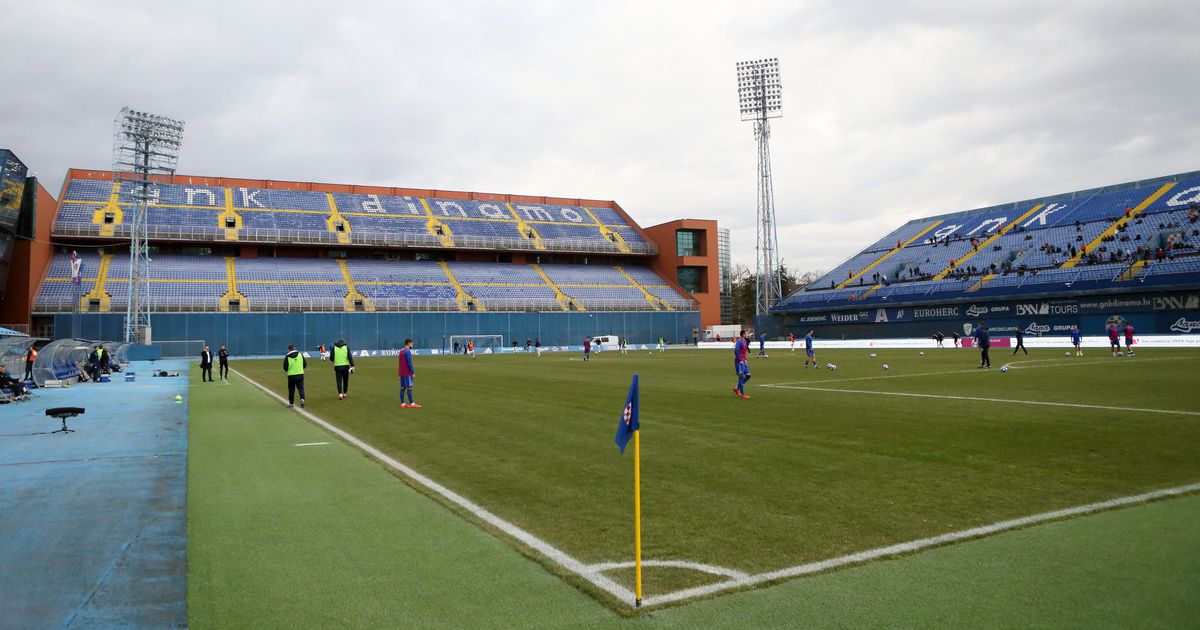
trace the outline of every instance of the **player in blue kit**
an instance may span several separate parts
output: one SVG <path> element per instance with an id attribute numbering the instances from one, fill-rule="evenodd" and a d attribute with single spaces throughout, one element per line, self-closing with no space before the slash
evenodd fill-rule
<path id="1" fill-rule="evenodd" d="M 739 338 L 735 343 L 733 351 L 735 372 L 738 378 L 737 386 L 732 390 L 739 398 L 746 399 L 751 397 L 744 392 L 744 385 L 751 377 L 750 370 L 748 364 L 748 340 L 746 331 L 742 330 L 739 334 Z"/>
<path id="2" fill-rule="evenodd" d="M 818 364 L 816 363 L 813 345 L 813 329 L 809 329 L 804 338 L 806 357 L 804 367 L 806 368 L 810 367 L 810 361 L 811 363 L 811 367 L 817 368 Z"/>
<path id="3" fill-rule="evenodd" d="M 1077 325 L 1072 325 L 1070 334 L 1072 342 L 1076 352 L 1075 353 L 1076 356 L 1083 356 L 1081 348 L 1082 334 Z"/>

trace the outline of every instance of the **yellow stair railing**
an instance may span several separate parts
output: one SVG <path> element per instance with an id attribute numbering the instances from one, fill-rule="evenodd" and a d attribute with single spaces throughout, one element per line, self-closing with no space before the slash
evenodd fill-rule
<path id="1" fill-rule="evenodd" d="M 230 188 L 224 188 L 224 210 L 217 217 L 218 223 L 218 227 L 224 230 L 225 236 L 225 240 L 238 241 L 239 230 L 243 227 L 243 220 L 241 215 L 237 213 L 234 207 L 233 196 L 233 190 Z M 228 227 L 229 220 L 232 220 L 234 227 Z"/>
<path id="2" fill-rule="evenodd" d="M 932 230 L 942 223 L 942 220 L 937 220 L 910 238 L 904 241 L 858 272 L 850 276 L 836 287 L 839 289 L 845 288 L 883 262 Z"/>
<path id="3" fill-rule="evenodd" d="M 365 311 L 373 313 L 375 309 L 373 301 L 363 295 L 358 291 L 344 259 L 338 259 L 337 263 L 345 281 L 348 289 L 345 299 L 345 311 L 350 312 L 357 311 L 356 304 L 361 303 Z"/>
<path id="4" fill-rule="evenodd" d="M 1175 186 L 1177 182 L 1168 182 L 1162 186 L 1130 211 L 1129 216 L 1123 216 L 1102 232 L 1083 248 L 1079 249 L 1075 255 L 1062 264 L 1061 268 L 1072 268 L 1078 265 L 1083 256 L 1088 252 L 1093 251 L 1103 243 L 1106 238 L 1116 233 L 1120 228 L 1128 223 L 1168 191 Z"/>
<path id="5" fill-rule="evenodd" d="M 342 216 L 339 211 L 332 193 L 326 193 L 327 201 L 330 211 L 330 215 L 326 222 L 328 231 L 336 233 L 339 244 L 349 244 L 351 241 L 351 227 L 349 221 Z M 338 230 L 338 225 L 341 225 L 342 229 Z M 351 287 L 354 285 L 348 281 Z"/>
<path id="6" fill-rule="evenodd" d="M 96 279 L 92 289 L 85 295 L 80 298 L 80 310 L 86 312 L 92 300 L 98 300 L 99 304 L 100 312 L 109 312 L 111 307 L 111 295 L 105 290 L 105 285 L 107 281 L 107 275 L 111 262 L 112 254 L 102 254 L 96 273 Z"/>
<path id="7" fill-rule="evenodd" d="M 673 311 L 674 309 L 671 305 L 664 300 L 655 296 L 651 293 L 643 286 L 638 282 L 619 265 L 614 265 L 614 268 L 631 283 L 642 292 L 647 302 L 657 310 L 662 310 Z"/>
<path id="8" fill-rule="evenodd" d="M 115 232 L 115 227 L 123 222 L 123 211 L 119 204 L 120 181 L 113 181 L 109 198 L 106 204 L 94 211 L 92 221 L 95 224 L 100 226 L 100 236 L 114 236 Z M 105 222 L 105 216 L 109 213 L 113 214 L 113 218 L 112 222 Z"/>
<path id="9" fill-rule="evenodd" d="M 426 213 L 427 219 L 426 223 L 429 233 L 437 237 L 442 245 L 446 247 L 454 247 L 453 235 L 449 225 L 441 221 L 433 215 L 432 210 L 425 198 L 420 198 L 420 202 Z"/>
<path id="10" fill-rule="evenodd" d="M 1149 265 L 1149 260 L 1137 260 L 1115 278 L 1115 281 L 1122 282 L 1130 281 L 1140 275 L 1145 268 Z"/>
<path id="11" fill-rule="evenodd" d="M 530 265 L 541 277 L 546 285 L 550 286 L 555 292 L 556 300 L 565 311 L 569 311 L 573 309 L 579 311 L 583 311 L 587 310 L 572 297 L 563 292 L 561 288 L 546 274 L 539 264 L 534 263 Z"/>
<path id="12" fill-rule="evenodd" d="M 484 305 L 475 298 L 469 294 L 463 286 L 454 275 L 445 261 L 439 261 L 439 264 L 456 291 L 456 298 L 460 311 L 467 311 L 472 310 L 471 305 L 477 311 L 486 311 Z"/>
<path id="13" fill-rule="evenodd" d="M 623 236 L 620 232 L 610 229 L 599 220 L 590 209 L 584 207 L 583 209 L 587 214 L 596 224 L 600 232 L 605 239 L 617 245 L 621 252 L 626 253 L 630 253 L 631 249 L 626 242 Z"/>
<path id="14" fill-rule="evenodd" d="M 933 280 L 938 281 L 943 279 L 954 269 L 961 265 L 981 251 L 983 251 L 992 243 L 1004 235 L 1020 223 L 1043 207 L 1043 203 L 1034 206 L 1016 219 L 997 230 L 989 237 L 983 241 L 975 248 L 955 260 L 939 273 L 934 276 Z"/>
<path id="15" fill-rule="evenodd" d="M 238 310 L 242 312 L 247 312 L 249 308 L 248 300 L 245 295 L 240 293 L 237 288 L 235 257 L 225 257 L 228 287 L 226 292 L 220 299 L 220 311 L 227 312 L 231 310 L 230 302 L 234 300 L 238 301 Z"/>
<path id="16" fill-rule="evenodd" d="M 998 276 L 998 275 L 989 273 L 980 278 L 980 279 L 965 291 L 969 293 L 978 291 L 986 284 Z"/>
<path id="17" fill-rule="evenodd" d="M 544 250 L 545 246 L 542 240 L 540 233 L 533 227 L 526 222 L 510 203 L 504 203 L 507 209 L 517 221 L 517 229 L 523 237 L 528 238 L 534 245 L 535 249 L 540 250 Z"/>

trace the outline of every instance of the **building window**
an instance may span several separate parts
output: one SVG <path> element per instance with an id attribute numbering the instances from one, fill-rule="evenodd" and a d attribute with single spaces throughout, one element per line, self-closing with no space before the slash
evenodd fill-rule
<path id="1" fill-rule="evenodd" d="M 677 282 L 683 289 L 689 293 L 704 293 L 703 282 L 705 267 L 681 266 L 676 269 Z"/>
<path id="2" fill-rule="evenodd" d="M 702 232 L 690 230 L 677 230 L 676 234 L 677 246 L 677 256 L 702 256 L 701 249 Z"/>

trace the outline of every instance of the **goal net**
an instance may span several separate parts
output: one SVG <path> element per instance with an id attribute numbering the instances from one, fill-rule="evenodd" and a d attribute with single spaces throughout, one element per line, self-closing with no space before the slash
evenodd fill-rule
<path id="1" fill-rule="evenodd" d="M 449 340 L 449 346 L 448 350 L 460 354 L 465 353 L 468 341 L 473 341 L 476 354 L 493 353 L 499 353 L 504 346 L 504 339 L 503 335 L 483 335 L 450 335 Z"/>

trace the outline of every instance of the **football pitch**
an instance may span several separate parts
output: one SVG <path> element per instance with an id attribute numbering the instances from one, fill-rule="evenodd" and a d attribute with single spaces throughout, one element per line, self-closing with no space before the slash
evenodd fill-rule
<path id="1" fill-rule="evenodd" d="M 614 608 L 627 610 L 633 582 L 632 448 L 619 455 L 613 437 L 632 374 L 640 374 L 643 532 L 646 604 L 655 606 L 764 584 L 988 533 L 1073 514 L 1054 512 L 1086 505 L 1087 512 L 1120 505 L 1104 503 L 1160 491 L 1195 492 L 1200 481 L 1200 397 L 1195 388 L 1200 352 L 1150 349 L 1120 359 L 1096 349 L 1079 358 L 1048 348 L 1015 357 L 998 348 L 991 370 L 977 370 L 978 354 L 969 350 L 929 348 L 921 355 L 915 350 L 820 350 L 820 369 L 803 369 L 803 354 L 774 349 L 769 359 L 753 359 L 748 401 L 736 398 L 730 351 L 604 352 L 586 363 L 574 354 L 415 357 L 417 409 L 399 409 L 395 358 L 358 359 L 348 399 L 337 400 L 331 364 L 309 360 L 306 411 L 377 450 L 371 456 L 408 467 L 397 475 Z M 234 362 L 238 374 L 287 396 L 279 360 Z"/>

